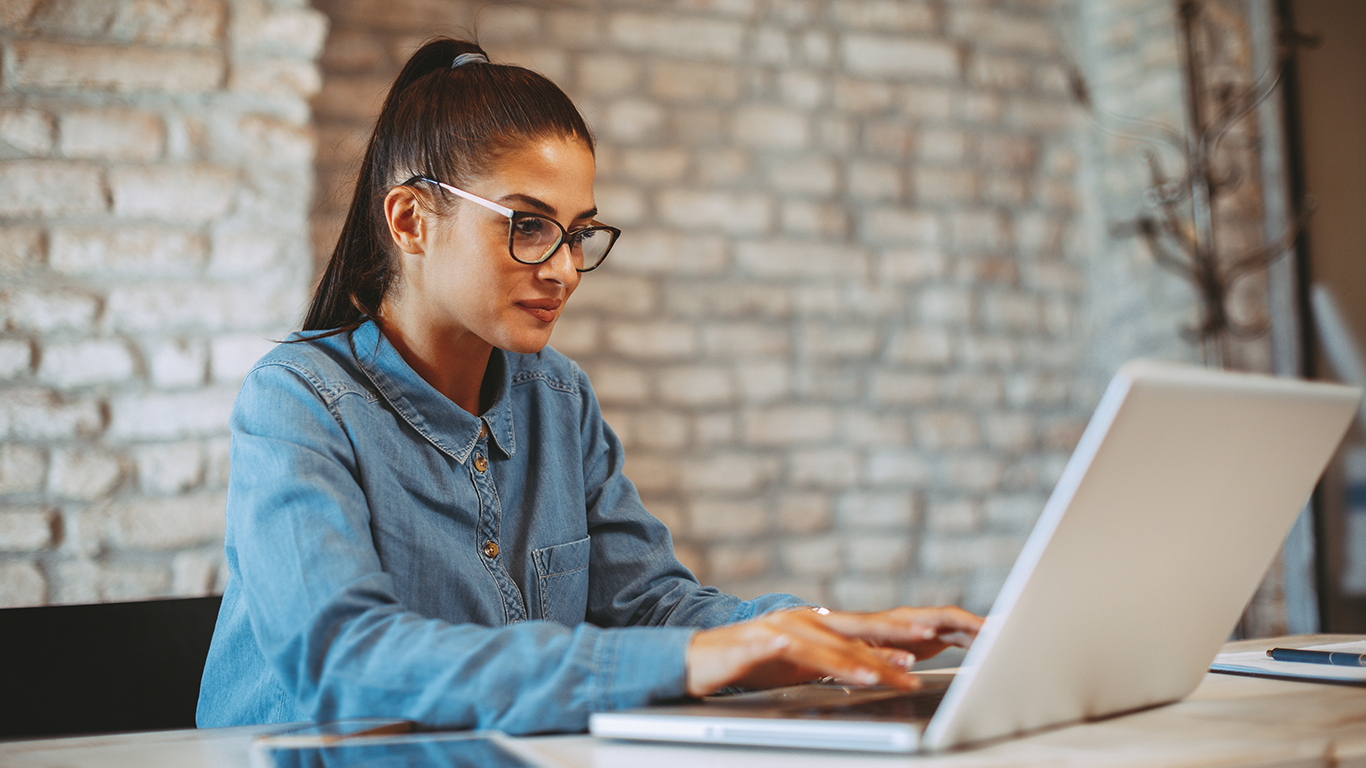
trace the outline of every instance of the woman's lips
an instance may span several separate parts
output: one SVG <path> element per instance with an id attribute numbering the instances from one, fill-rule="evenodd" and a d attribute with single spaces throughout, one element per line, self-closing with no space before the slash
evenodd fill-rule
<path id="1" fill-rule="evenodd" d="M 562 301 L 553 299 L 523 301 L 518 303 L 519 307 L 533 317 L 545 323 L 553 322 L 557 315 L 557 311 Z"/>

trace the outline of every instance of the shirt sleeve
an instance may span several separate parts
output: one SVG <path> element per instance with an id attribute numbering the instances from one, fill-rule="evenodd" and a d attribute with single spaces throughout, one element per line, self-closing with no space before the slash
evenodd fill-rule
<path id="1" fill-rule="evenodd" d="M 640 619 L 620 623 L 658 625 L 602 627 L 587 623 L 571 628 L 547 621 L 530 621 L 499 627 L 457 624 L 417 614 L 399 603 L 392 580 L 382 569 L 370 531 L 370 506 L 357 480 L 356 453 L 333 405 L 338 397 L 365 395 L 320 391 L 309 374 L 280 363 L 259 367 L 247 377 L 233 414 L 227 524 L 252 632 L 262 656 L 287 692 L 292 693 L 300 716 L 317 721 L 364 717 L 404 718 L 438 728 L 491 728 L 517 733 L 584 730 L 589 714 L 681 697 L 685 692 L 685 654 L 694 626 L 709 624 L 714 614 L 689 608 L 691 596 L 650 590 L 650 583 L 672 583 L 677 561 L 642 578 L 609 579 L 602 588 L 629 590 L 621 600 L 606 600 L 608 611 Z M 666 529 L 602 512 L 604 536 L 645 535 L 661 549 L 669 548 Z M 616 481 L 607 481 L 598 501 L 619 509 Z M 664 600 L 670 607 L 649 608 L 650 600 Z M 728 617 L 740 601 L 730 598 Z"/>

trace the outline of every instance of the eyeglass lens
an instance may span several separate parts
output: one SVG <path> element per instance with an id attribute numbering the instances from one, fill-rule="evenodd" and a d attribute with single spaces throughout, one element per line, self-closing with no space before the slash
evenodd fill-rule
<path id="1" fill-rule="evenodd" d="M 591 269 L 599 264 L 608 252 L 614 239 L 611 232 L 605 229 L 590 227 L 568 235 L 559 223 L 540 215 L 520 213 L 515 214 L 511 223 L 510 248 L 515 259 L 525 263 L 539 263 L 550 257 L 567 236 L 575 269 L 584 270 Z"/>

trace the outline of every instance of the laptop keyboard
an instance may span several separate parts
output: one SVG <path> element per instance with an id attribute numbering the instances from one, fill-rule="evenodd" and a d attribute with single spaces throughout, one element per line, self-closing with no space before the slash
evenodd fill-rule
<path id="1" fill-rule="evenodd" d="M 846 717 L 860 719 L 868 718 L 906 720 L 928 719 L 938 707 L 945 693 L 945 689 L 940 689 L 844 704 L 833 704 L 804 708 L 799 714 L 808 717 Z"/>

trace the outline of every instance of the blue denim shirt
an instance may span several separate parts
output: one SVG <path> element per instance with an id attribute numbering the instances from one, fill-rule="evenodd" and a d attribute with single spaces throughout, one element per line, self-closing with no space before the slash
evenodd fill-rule
<path id="1" fill-rule="evenodd" d="M 746 602 L 700 585 L 674 556 L 667 527 L 647 513 L 622 469 L 624 456 L 580 367 L 551 349 L 529 356 L 493 351 L 488 375 L 498 388 L 491 409 L 476 419 L 418 377 L 372 323 L 350 333 L 279 345 L 248 373 L 233 411 L 226 539 L 228 580 L 201 687 L 197 717 L 200 727 L 381 716 L 410 719 L 428 726 L 494 728 L 516 733 L 583 730 L 590 712 L 635 706 L 685 695 L 685 651 L 695 629 L 741 620 L 801 601 L 783 594 Z"/>

